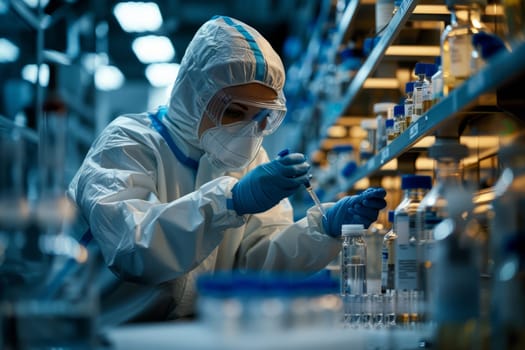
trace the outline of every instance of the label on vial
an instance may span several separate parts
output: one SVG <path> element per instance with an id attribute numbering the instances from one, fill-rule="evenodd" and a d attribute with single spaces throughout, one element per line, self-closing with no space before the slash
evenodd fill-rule
<path id="1" fill-rule="evenodd" d="M 405 116 L 412 116 L 413 114 L 413 104 L 411 103 L 405 103 L 404 107 L 405 112 Z"/>
<path id="2" fill-rule="evenodd" d="M 410 227 L 409 216 L 405 214 L 396 215 L 395 220 L 395 224 L 396 228 L 395 231 L 398 235 L 396 248 L 396 261 L 395 288 L 399 290 L 405 289 L 410 290 L 417 288 L 417 267 L 416 265 L 417 251 L 415 242 L 411 242 L 410 237 Z"/>
<path id="3" fill-rule="evenodd" d="M 470 66 L 472 46 L 471 41 L 472 39 L 470 35 L 466 36 L 458 36 L 449 38 L 450 52 L 450 72 L 453 77 L 466 77 L 470 76 L 471 70 L 471 66 Z"/>
<path id="4" fill-rule="evenodd" d="M 418 87 L 414 87 L 413 97 L 414 103 L 413 102 L 414 108 L 414 113 L 419 115 L 421 113 L 420 110 L 422 109 L 423 105 L 424 92 L 422 86 Z"/>

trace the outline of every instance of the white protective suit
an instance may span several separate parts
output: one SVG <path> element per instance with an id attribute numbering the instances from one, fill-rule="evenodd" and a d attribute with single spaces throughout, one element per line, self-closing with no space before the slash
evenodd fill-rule
<path id="1" fill-rule="evenodd" d="M 244 174 L 269 159 L 262 147 L 253 162 L 244 171 L 224 174 L 211 166 L 200 147 L 198 127 L 207 103 L 216 92 L 225 87 L 258 81 L 282 93 L 285 75 L 281 60 L 266 40 L 253 28 L 228 17 L 215 17 L 200 28 L 189 45 L 181 63 L 180 71 L 173 88 L 167 114 L 156 113 L 180 152 L 176 156 L 165 139 L 153 125 L 148 114 L 123 115 L 114 120 L 94 142 L 85 160 L 70 185 L 68 195 L 77 205 L 83 220 L 76 229 L 79 236 L 89 228 L 94 238 L 90 244 L 91 250 L 99 251 L 109 269 L 101 272 L 102 323 L 113 324 L 129 320 L 155 320 L 180 318 L 192 314 L 196 295 L 195 278 L 202 272 L 238 269 L 257 270 L 317 271 L 326 266 L 339 252 L 339 241 L 323 233 L 318 209 L 311 208 L 305 218 L 294 223 L 292 209 L 288 199 L 283 199 L 278 205 L 264 213 L 240 216 L 225 205 L 232 195 L 231 189 Z"/>

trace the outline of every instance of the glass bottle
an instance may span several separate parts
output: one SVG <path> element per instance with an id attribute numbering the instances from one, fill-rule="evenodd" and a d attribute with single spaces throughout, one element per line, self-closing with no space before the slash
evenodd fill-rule
<path id="1" fill-rule="evenodd" d="M 431 308 L 432 319 L 437 328 L 434 338 L 437 349 L 456 349 L 460 350 L 481 349 L 479 320 L 480 310 L 480 279 L 478 249 L 476 234 L 478 226 L 472 220 L 471 214 L 473 206 L 471 193 L 464 191 L 458 191 L 453 187 L 448 187 L 446 191 L 448 206 L 448 217 L 439 223 L 435 228 L 435 234 L 436 240 L 434 253 L 436 262 L 433 275 L 434 299 Z"/>
<path id="2" fill-rule="evenodd" d="M 342 232 L 341 269 L 341 296 L 356 295 L 361 295 L 366 294 L 367 290 L 366 271 L 366 264 L 367 246 L 364 238 L 365 230 L 363 224 L 357 224 L 353 225 L 342 225 Z"/>
<path id="3" fill-rule="evenodd" d="M 413 97 L 414 86 L 414 82 L 412 81 L 406 83 L 405 88 L 406 97 L 404 103 L 404 109 L 405 123 L 407 127 L 411 124 L 412 120 L 414 104 Z"/>
<path id="4" fill-rule="evenodd" d="M 453 89 L 461 84 L 472 75 L 473 66 L 478 66 L 472 64 L 472 55 L 475 50 L 472 44 L 472 35 L 481 31 L 487 31 L 487 29 L 481 21 L 482 12 L 487 4 L 487 0 L 447 0 L 446 4 L 451 13 L 451 19 L 450 23 L 445 29 L 441 37 L 441 48 L 443 79 L 444 83 L 443 92 L 445 96 Z"/>
<path id="5" fill-rule="evenodd" d="M 435 64 L 429 63 L 425 65 L 425 75 L 428 83 L 424 86 L 423 95 L 423 114 L 427 111 L 432 107 L 433 103 L 433 92 L 432 77 L 437 71 L 437 67 Z"/>
<path id="6" fill-rule="evenodd" d="M 416 231 L 416 211 L 421 201 L 431 187 L 432 180 L 430 176 L 414 175 L 403 175 L 401 187 L 404 192 L 403 198 L 400 204 L 396 207 L 394 217 L 394 231 L 397 235 L 396 243 L 395 278 L 395 290 L 400 291 L 405 290 L 410 291 L 418 288 L 417 277 L 417 266 L 416 264 L 418 235 Z"/>
<path id="7" fill-rule="evenodd" d="M 369 159 L 375 155 L 376 151 L 376 143 L 377 125 L 377 121 L 374 119 L 363 119 L 361 122 L 361 127 L 366 133 L 366 137 L 360 141 L 359 150 L 360 165 L 363 165 Z"/>
<path id="8" fill-rule="evenodd" d="M 387 119 L 385 123 L 386 123 L 387 143 L 388 146 L 399 134 L 396 130 L 395 123 L 396 125 L 395 120 L 390 118 L 391 119 Z"/>
<path id="9" fill-rule="evenodd" d="M 525 347 L 525 135 L 523 131 L 499 150 L 499 158 L 504 168 L 495 186 L 495 198 L 493 202 L 494 219 L 492 220 L 490 244 L 494 263 L 494 270 L 492 283 L 491 312 L 492 344 L 493 348 L 510 349 L 520 349 Z"/>
<path id="10" fill-rule="evenodd" d="M 405 109 L 404 105 L 396 105 L 394 108 L 394 138 L 398 136 L 406 130 L 408 126 L 407 124 L 407 120 L 405 117 Z"/>
<path id="11" fill-rule="evenodd" d="M 436 104 L 442 99 L 443 95 L 443 75 L 441 63 L 441 57 L 439 56 L 435 58 L 435 63 L 437 67 L 437 70 L 434 75 L 433 74 L 431 78 L 432 92 L 432 105 Z"/>
<path id="12" fill-rule="evenodd" d="M 381 254 L 382 259 L 381 288 L 383 293 L 394 289 L 395 263 L 395 247 L 397 236 L 394 230 L 393 224 L 394 222 L 394 210 L 390 210 L 388 213 L 388 220 L 392 225 L 389 231 L 384 235 Z"/>
<path id="13" fill-rule="evenodd" d="M 386 102 L 378 103 L 373 105 L 373 111 L 376 116 L 377 123 L 376 142 L 376 152 L 378 152 L 387 145 L 386 122 L 390 114 L 393 113 L 388 110 L 392 110 L 395 105 L 394 103 Z"/>
<path id="14" fill-rule="evenodd" d="M 419 78 L 414 82 L 413 101 L 413 109 L 412 122 L 415 122 L 424 112 L 424 107 L 423 103 L 424 99 L 424 93 L 426 89 L 428 89 L 429 82 L 426 76 L 427 65 L 426 63 L 418 62 L 415 66 L 415 75 Z"/>
<path id="15" fill-rule="evenodd" d="M 419 284 L 418 288 L 423 291 L 426 301 L 431 303 L 432 295 L 432 289 L 429 285 L 431 271 L 433 267 L 433 250 L 435 238 L 434 233 L 434 227 L 449 215 L 447 211 L 449 204 L 446 195 L 447 191 L 454 191 L 458 193 L 465 193 L 465 187 L 463 186 L 461 172 L 460 161 L 468 155 L 468 148 L 460 143 L 458 139 L 437 138 L 435 144 L 428 149 L 429 157 L 436 160 L 435 175 L 435 184 L 422 200 L 417 209 L 416 216 L 417 229 L 420 234 L 418 250 L 418 276 Z"/>

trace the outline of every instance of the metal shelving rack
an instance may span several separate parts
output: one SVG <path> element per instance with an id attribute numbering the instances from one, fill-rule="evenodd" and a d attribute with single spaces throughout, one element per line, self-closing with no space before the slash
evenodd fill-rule
<path id="1" fill-rule="evenodd" d="M 347 189 L 351 189 L 356 182 L 363 178 L 381 174 L 381 167 L 390 161 L 410 152 L 415 144 L 424 137 L 436 134 L 440 136 L 448 135 L 460 136 L 458 128 L 462 121 L 468 122 L 469 112 L 476 104 L 479 97 L 487 93 L 494 93 L 520 76 L 525 73 L 525 43 L 514 44 L 512 52 L 502 52 L 491 58 L 487 65 L 463 84 L 455 89 L 447 96 L 429 110 L 389 145 L 384 148 L 357 169 L 347 182 Z M 380 33 L 380 37 L 361 67 L 356 73 L 345 92 L 339 113 L 329 116 L 321 115 L 321 129 L 325 130 L 336 123 L 338 118 L 344 114 L 352 104 L 356 102 L 366 80 L 374 73 L 381 63 L 389 46 L 394 42 L 408 20 L 420 20 L 434 15 L 423 16 L 414 12 L 419 0 L 404 0 L 386 28 Z M 335 63 L 335 53 L 348 34 L 349 28 L 355 20 L 360 4 L 359 0 L 351 0 L 346 7 L 334 37 L 334 48 L 331 53 L 331 60 Z M 498 106 L 478 106 L 479 110 L 495 109 L 505 114 Z M 319 149 L 321 140 L 313 140 L 310 145 L 315 149 Z M 436 20 L 444 21 L 446 16 L 442 14 L 434 16 Z"/>

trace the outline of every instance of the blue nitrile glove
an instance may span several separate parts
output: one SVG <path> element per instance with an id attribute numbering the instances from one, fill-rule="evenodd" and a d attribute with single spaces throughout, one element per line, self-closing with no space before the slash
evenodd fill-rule
<path id="1" fill-rule="evenodd" d="M 386 202 L 384 198 L 387 192 L 382 188 L 369 188 L 357 196 L 347 196 L 337 201 L 335 205 L 327 210 L 326 215 L 326 220 L 323 219 L 324 228 L 327 234 L 334 237 L 339 237 L 341 233 L 341 226 L 344 224 L 363 224 L 365 228 L 368 228 L 372 222 L 376 221 L 380 210 L 386 206 Z"/>
<path id="2" fill-rule="evenodd" d="M 258 166 L 246 174 L 232 189 L 232 194 L 233 208 L 239 215 L 259 213 L 268 210 L 277 204 L 283 199 L 291 195 L 301 187 L 308 179 L 308 173 L 310 166 L 303 154 L 299 153 L 291 153 L 279 157 L 267 163 Z"/>

